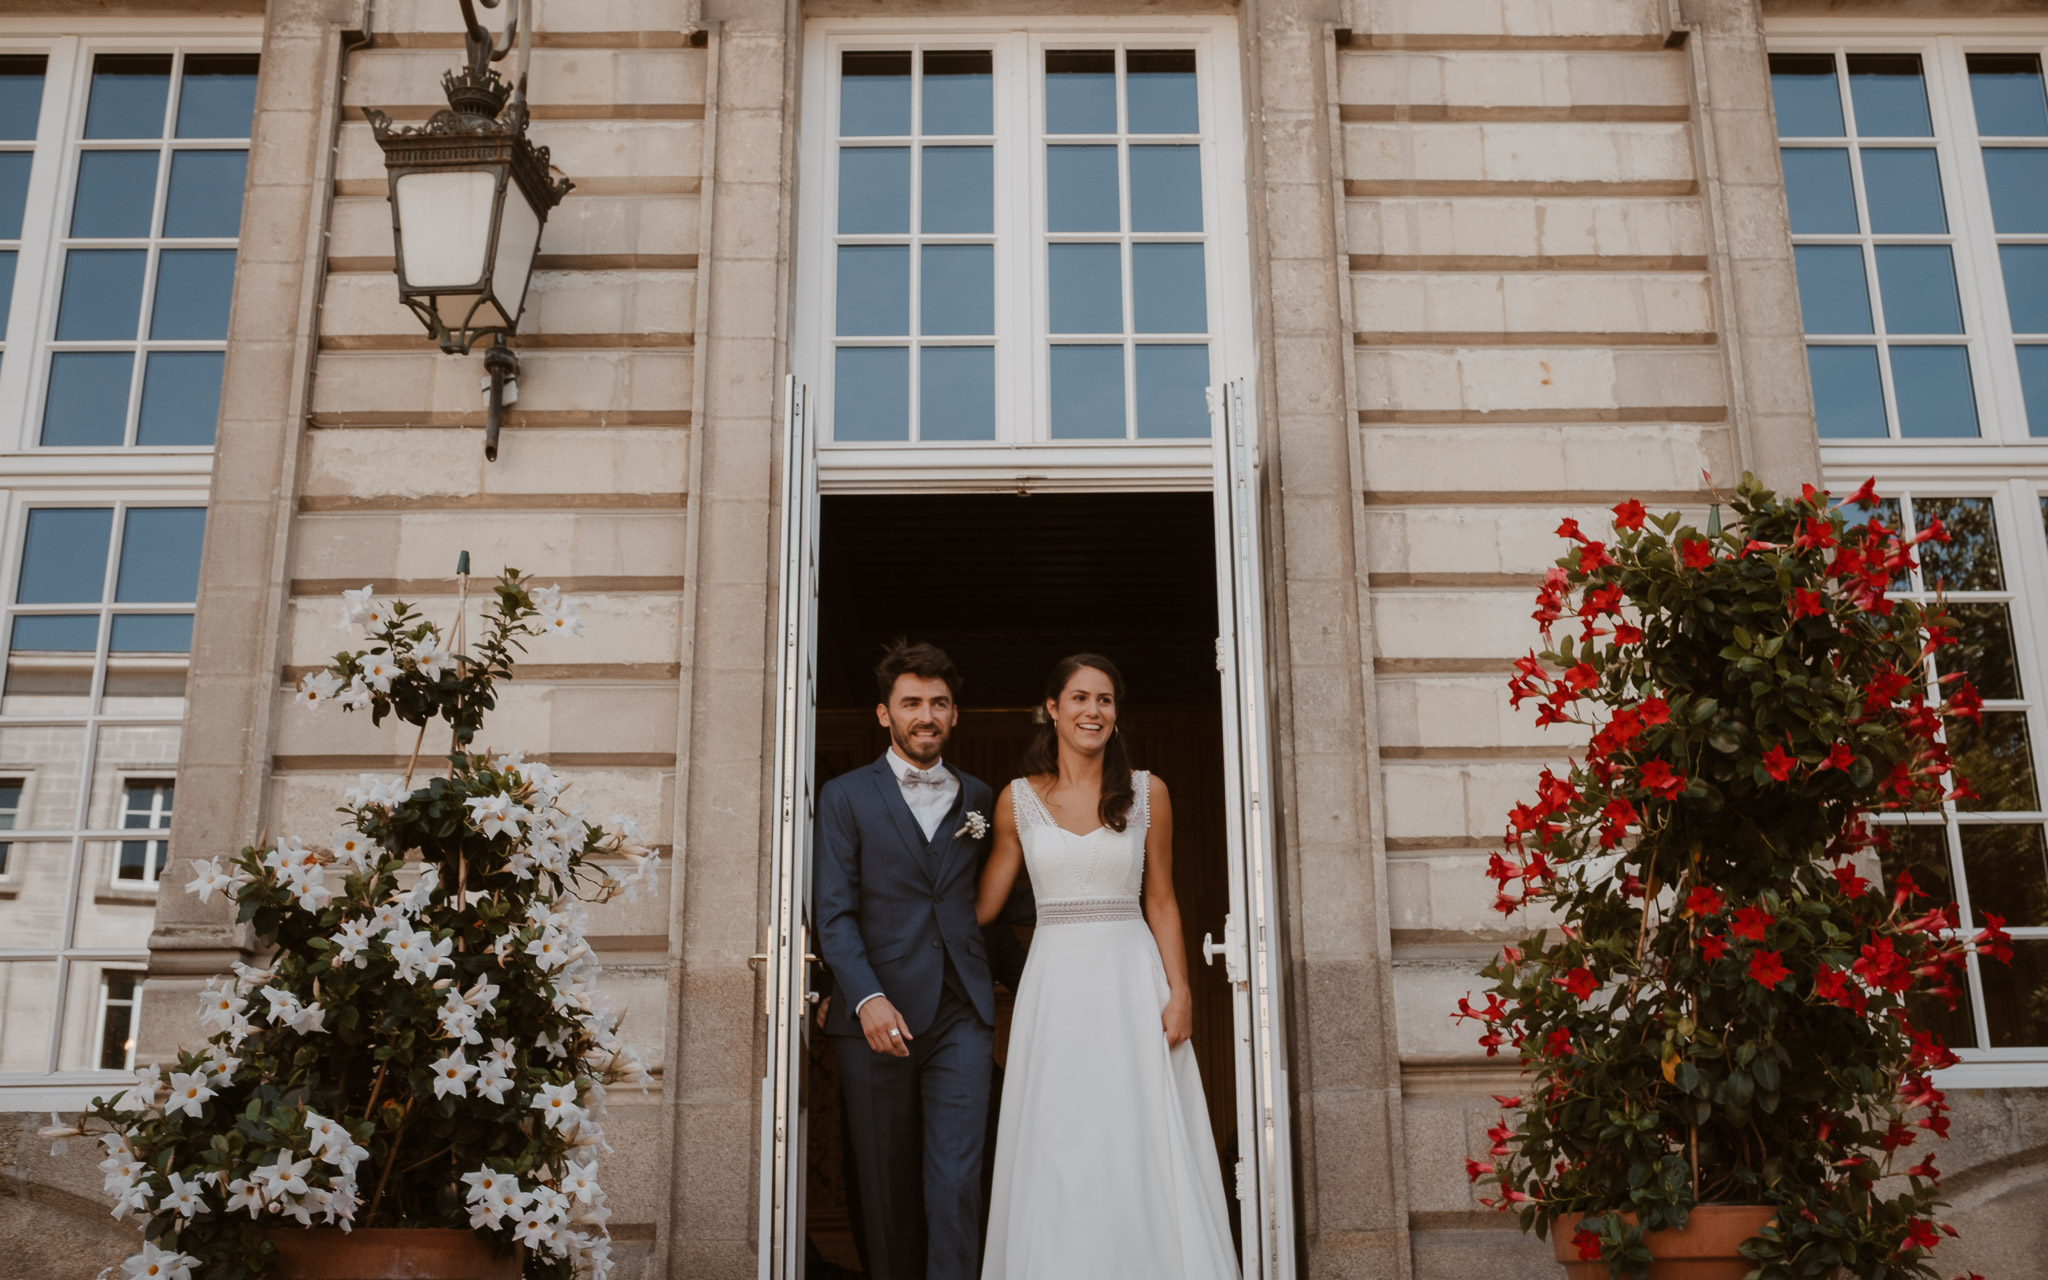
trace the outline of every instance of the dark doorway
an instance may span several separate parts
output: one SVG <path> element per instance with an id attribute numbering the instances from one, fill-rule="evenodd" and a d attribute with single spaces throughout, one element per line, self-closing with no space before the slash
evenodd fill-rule
<path id="1" fill-rule="evenodd" d="M 1223 1169 L 1237 1160 L 1231 991 L 1220 968 L 1201 963 L 1202 934 L 1221 936 L 1228 902 L 1220 690 L 1215 664 L 1216 588 L 1211 498 L 1206 493 L 828 496 L 822 500 L 819 563 L 817 782 L 876 759 L 888 738 L 876 721 L 872 669 L 884 644 L 900 635 L 945 647 L 963 673 L 963 716 L 947 759 L 999 790 L 1016 776 L 1046 672 L 1067 653 L 1094 650 L 1114 659 L 1126 675 L 1129 696 L 1120 721 L 1136 767 L 1156 771 L 1172 788 L 1175 818 L 1175 884 L 1184 923 L 1195 1014 L 1194 1042 Z M 820 1037 L 813 1037 L 807 1081 L 810 1279 L 859 1273 L 842 1146 L 836 1073 Z M 1006 1045 L 1007 1017 L 998 1028 L 998 1059 Z M 1237 1201 L 1226 1193 L 1236 1230 Z"/>

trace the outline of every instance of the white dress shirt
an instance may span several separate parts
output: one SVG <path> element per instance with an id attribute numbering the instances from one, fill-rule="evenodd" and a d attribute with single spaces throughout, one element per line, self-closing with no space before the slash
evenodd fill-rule
<path id="1" fill-rule="evenodd" d="M 927 772 L 939 780 L 940 786 L 919 785 L 901 789 L 903 798 L 927 840 L 931 840 L 959 794 L 960 786 L 958 778 L 944 767 L 943 760 L 935 762 L 930 771 L 920 771 L 917 766 L 900 755 L 892 745 L 886 757 L 899 782 L 913 773 Z"/>

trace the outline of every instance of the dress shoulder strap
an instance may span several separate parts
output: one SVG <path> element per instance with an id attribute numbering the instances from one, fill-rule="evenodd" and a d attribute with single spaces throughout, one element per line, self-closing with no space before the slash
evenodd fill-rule
<path id="1" fill-rule="evenodd" d="M 1053 821 L 1042 800 L 1028 779 L 1019 777 L 1010 784 L 1014 816 L 1020 835 L 1025 831 L 1044 825 L 1052 825 Z"/>
<path id="2" fill-rule="evenodd" d="M 1141 851 L 1149 828 L 1149 771 L 1138 770 L 1131 773 L 1134 796 L 1125 830 L 1135 836 Z"/>

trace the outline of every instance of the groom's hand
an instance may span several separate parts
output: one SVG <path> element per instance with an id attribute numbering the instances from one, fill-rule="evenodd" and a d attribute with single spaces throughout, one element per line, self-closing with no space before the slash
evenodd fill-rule
<path id="1" fill-rule="evenodd" d="M 863 1003 L 859 1011 L 859 1017 L 865 1039 L 873 1051 L 906 1058 L 910 1052 L 908 1042 L 913 1038 L 906 1022 L 885 996 L 879 995 Z"/>

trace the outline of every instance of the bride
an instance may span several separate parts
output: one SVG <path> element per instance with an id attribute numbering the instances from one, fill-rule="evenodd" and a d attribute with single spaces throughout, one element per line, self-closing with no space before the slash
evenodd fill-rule
<path id="1" fill-rule="evenodd" d="M 1180 916 L 1173 889 L 1171 810 L 1165 783 L 1131 766 L 1116 724 L 1125 684 L 1112 662 L 1082 653 L 1059 662 L 1047 680 L 1044 723 L 1026 755 L 1026 776 L 1013 781 L 996 804 L 994 843 L 980 884 L 976 913 L 984 925 L 998 916 L 1022 867 L 1028 867 L 1038 906 L 1035 934 L 1015 1002 L 998 1133 L 982 1280 L 1134 1280 L 1236 1280 L 1238 1271 L 1216 1153 L 1192 1046 L 1192 1008 Z"/>

